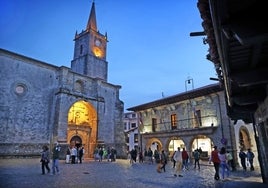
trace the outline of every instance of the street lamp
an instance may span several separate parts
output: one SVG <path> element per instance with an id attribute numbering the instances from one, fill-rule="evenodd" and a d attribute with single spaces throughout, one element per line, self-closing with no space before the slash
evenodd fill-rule
<path id="1" fill-rule="evenodd" d="M 192 85 L 192 89 L 194 89 L 194 83 L 192 78 L 188 77 L 187 81 L 186 79 L 185 82 L 185 89 L 187 93 L 188 89 L 187 90 L 188 87 L 186 86 L 191 85 Z"/>
<path id="2" fill-rule="evenodd" d="M 194 88 L 194 83 L 192 78 L 188 77 L 186 81 L 185 79 L 185 89 L 187 93 L 188 89 L 187 90 L 188 87 L 186 86 L 191 85 L 192 85 L 192 91 Z M 188 115 L 188 129 L 190 126 L 190 122 L 189 124 L 190 118 L 190 113 L 189 115 L 190 111 L 189 113 L 190 109 L 188 108 L 190 108 L 191 104 L 190 104 L 190 106 L 188 106 L 188 104 L 187 103 L 187 107 Z M 189 100 L 190 102 L 191 103 L 191 100 L 190 98 Z"/>

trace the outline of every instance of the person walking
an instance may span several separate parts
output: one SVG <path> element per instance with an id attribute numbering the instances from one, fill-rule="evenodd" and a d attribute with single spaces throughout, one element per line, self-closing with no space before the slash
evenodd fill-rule
<path id="1" fill-rule="evenodd" d="M 158 148 L 158 146 L 156 150 L 155 148 L 154 154 L 155 162 L 157 165 L 157 172 L 161 173 L 161 169 L 162 165 L 161 160 L 160 156 L 161 158 Z"/>
<path id="2" fill-rule="evenodd" d="M 41 158 L 40 162 L 41 162 L 42 173 L 44 176 L 45 172 L 45 168 L 47 169 L 47 173 L 50 173 L 50 169 L 48 165 L 50 161 L 49 156 L 48 146 L 44 145 L 42 149 L 43 149 L 41 153 Z"/>
<path id="3" fill-rule="evenodd" d="M 58 175 L 59 173 L 59 157 L 60 149 L 61 149 L 58 143 L 56 142 L 54 145 L 53 151 L 52 154 L 52 158 L 53 162 L 52 165 L 53 175 L 55 175 L 57 171 Z"/>
<path id="4" fill-rule="evenodd" d="M 173 158 L 176 162 L 175 172 L 174 175 L 175 177 L 180 176 L 178 177 L 183 177 L 183 175 L 181 175 L 182 165 L 182 152 L 180 151 L 180 147 L 178 147 L 177 150 L 174 155 Z"/>
<path id="5" fill-rule="evenodd" d="M 227 151 L 226 155 L 227 157 L 229 169 L 231 166 L 232 170 L 232 171 L 236 171 L 236 167 L 235 166 L 233 157 L 231 153 L 229 152 L 231 151 Z"/>
<path id="6" fill-rule="evenodd" d="M 220 160 L 220 164 L 221 170 L 222 179 L 226 178 L 225 177 L 225 171 L 227 175 L 228 178 L 229 176 L 229 167 L 227 163 L 228 163 L 228 161 L 226 153 L 226 148 L 224 147 L 222 147 L 218 155 Z"/>
<path id="7" fill-rule="evenodd" d="M 241 162 L 242 167 L 244 170 L 245 172 L 246 170 L 246 159 L 247 155 L 246 154 L 243 150 L 242 148 L 239 153 L 239 157 Z"/>
<path id="8" fill-rule="evenodd" d="M 66 162 L 67 164 L 70 163 L 70 154 L 71 156 L 70 148 L 68 146 L 66 153 Z"/>
<path id="9" fill-rule="evenodd" d="M 148 156 L 149 162 L 151 164 L 153 164 L 153 152 L 149 146 L 148 153 L 147 152 Z"/>
<path id="10" fill-rule="evenodd" d="M 254 171 L 253 160 L 255 156 L 253 152 L 252 153 L 251 149 L 248 149 L 247 154 L 247 161 L 249 162 L 250 166 L 250 170 L 253 171 Z"/>
<path id="11" fill-rule="evenodd" d="M 77 151 L 76 146 L 73 146 L 71 150 L 71 164 L 75 164 L 76 162 Z"/>
<path id="12" fill-rule="evenodd" d="M 200 158 L 200 154 L 198 150 L 199 149 L 196 149 L 193 154 L 195 162 L 194 163 L 194 167 L 195 169 L 197 164 L 199 171 L 200 169 L 200 163 L 199 162 Z"/>
<path id="13" fill-rule="evenodd" d="M 215 149 L 211 152 L 211 153 L 209 161 L 209 163 L 210 165 L 212 161 L 214 166 L 215 172 L 214 179 L 217 180 L 219 180 L 220 179 L 219 174 L 220 161 L 218 153 L 217 146 L 212 147 Z"/>
<path id="14" fill-rule="evenodd" d="M 174 156 L 176 151 L 174 151 L 171 157 L 171 161 L 173 162 L 173 168 L 177 167 L 176 166 L 176 161 L 174 160 Z"/>
<path id="15" fill-rule="evenodd" d="M 183 170 L 188 170 L 188 161 L 189 157 L 187 151 L 186 152 L 185 148 L 183 148 L 182 153 L 183 166 Z"/>
<path id="16" fill-rule="evenodd" d="M 103 148 L 99 148 L 99 162 L 102 162 L 103 157 L 104 153 Z"/>
<path id="17" fill-rule="evenodd" d="M 143 153 L 141 148 L 140 150 L 139 148 L 139 155 L 138 153 L 139 157 L 139 163 L 143 163 L 144 159 Z"/>
<path id="18" fill-rule="evenodd" d="M 130 163 L 132 164 L 136 163 L 137 156 L 137 152 L 136 148 L 133 148 L 130 152 L 130 158 L 131 156 Z"/>
<path id="19" fill-rule="evenodd" d="M 81 165 L 83 158 L 84 152 L 84 148 L 82 147 L 80 147 L 78 151 L 79 153 L 79 162 Z"/>
<path id="20" fill-rule="evenodd" d="M 112 147 L 111 152 L 111 161 L 115 161 L 114 162 L 116 161 L 117 151 L 114 147 Z"/>
<path id="21" fill-rule="evenodd" d="M 167 156 L 164 151 L 163 149 L 160 156 L 162 166 L 161 167 L 160 169 L 164 171 L 165 172 L 166 171 L 165 167 L 167 163 Z"/>

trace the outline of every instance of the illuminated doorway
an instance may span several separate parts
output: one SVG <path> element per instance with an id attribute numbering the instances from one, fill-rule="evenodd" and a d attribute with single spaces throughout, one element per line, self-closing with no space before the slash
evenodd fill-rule
<path id="1" fill-rule="evenodd" d="M 212 150 L 211 149 L 213 144 L 210 138 L 204 135 L 199 135 L 195 137 L 192 143 L 191 153 L 192 152 L 193 154 L 194 150 L 199 149 L 200 153 L 201 151 L 200 157 L 201 159 L 205 159 L 207 160 Z"/>
<path id="2" fill-rule="evenodd" d="M 245 151 L 250 148 L 251 148 L 252 144 L 251 143 L 249 134 L 247 128 L 242 126 L 239 131 L 239 148 Z"/>
<path id="3" fill-rule="evenodd" d="M 71 147 L 76 146 L 77 148 L 81 147 L 83 143 L 82 144 L 82 139 L 78 136 L 74 136 L 71 138 L 70 145 Z"/>
<path id="4" fill-rule="evenodd" d="M 181 151 L 183 147 L 184 148 L 187 150 L 186 146 L 185 148 L 185 144 L 184 142 L 181 138 L 177 137 L 172 137 L 169 142 L 168 145 L 168 155 L 169 159 L 173 159 L 174 152 L 178 150 L 178 147 L 180 147 Z"/>
<path id="5" fill-rule="evenodd" d="M 168 152 L 172 155 L 176 150 L 177 152 L 178 147 L 182 148 L 181 149 L 183 148 L 188 149 L 184 147 L 186 146 L 185 145 L 182 139 L 174 137 L 174 138 L 171 139 L 168 146 Z"/>
<path id="6" fill-rule="evenodd" d="M 97 114 L 95 108 L 89 103 L 85 101 L 77 101 L 70 107 L 68 115 L 68 122 L 67 141 L 70 145 L 70 147 L 76 146 L 78 147 L 83 146 L 85 150 L 84 158 L 85 157 L 86 158 L 93 157 L 93 153 L 96 146 L 97 136 Z"/>

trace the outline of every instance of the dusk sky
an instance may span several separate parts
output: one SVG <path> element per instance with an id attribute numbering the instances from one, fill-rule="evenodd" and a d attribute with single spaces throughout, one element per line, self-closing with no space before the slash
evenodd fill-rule
<path id="1" fill-rule="evenodd" d="M 189 78 L 193 79 L 193 85 L 187 85 L 187 89 L 198 88 L 215 82 L 208 79 L 216 76 L 213 63 L 206 59 L 209 46 L 203 44 L 203 36 L 191 37 L 189 33 L 203 31 L 201 18 L 197 6 L 197 0 L 168 0 L 164 1 L 148 0 L 95 0 L 95 6 L 98 30 L 104 35 L 106 31 L 109 39 L 107 50 L 108 72 L 108 82 L 117 85 L 121 85 L 120 98 L 124 103 L 125 109 L 156 100 L 183 92 L 185 92 L 185 81 Z M 92 3 L 93 0 L 0 0 L 0 47 L 7 50 L 58 66 L 70 67 L 73 57 L 74 43 L 73 39 L 76 31 L 79 33 L 86 28 Z"/>

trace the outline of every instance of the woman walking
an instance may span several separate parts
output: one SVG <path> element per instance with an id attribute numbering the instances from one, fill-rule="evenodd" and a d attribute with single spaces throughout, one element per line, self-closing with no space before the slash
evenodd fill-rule
<path id="1" fill-rule="evenodd" d="M 48 148 L 45 144 L 42 149 L 43 149 L 42 153 L 41 154 L 41 160 L 40 160 L 42 167 L 41 165 L 42 171 L 43 176 L 45 173 L 45 168 L 47 169 L 47 173 L 50 173 L 50 169 L 48 165 L 49 161 L 50 161 L 49 158 L 49 153 Z"/>
<path id="2" fill-rule="evenodd" d="M 222 179 L 226 178 L 225 177 L 225 171 L 226 173 L 228 178 L 229 174 L 229 170 L 228 161 L 226 153 L 226 151 L 225 147 L 222 147 L 219 154 L 220 163 L 221 171 Z"/>

